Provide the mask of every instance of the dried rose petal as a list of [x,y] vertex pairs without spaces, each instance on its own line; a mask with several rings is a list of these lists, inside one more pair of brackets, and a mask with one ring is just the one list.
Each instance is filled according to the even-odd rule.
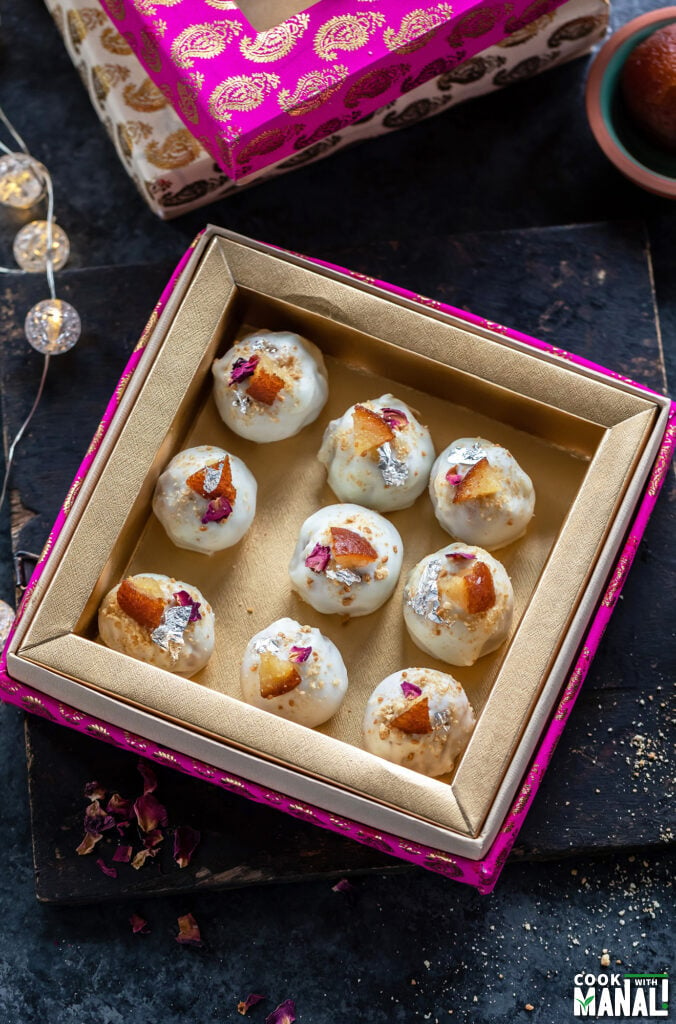
[[448,483],[453,486],[456,486],[461,483],[463,479],[462,475],[452,470],[450,470],[445,474],[445,478]]
[[103,837],[100,833],[86,833],[81,843],[76,849],[76,853],[81,856],[86,855],[92,852],[97,844]]
[[207,524],[211,522],[219,522],[229,517],[232,512],[232,505],[228,499],[221,496],[210,501],[201,519],[201,524]]
[[292,1024],[297,1020],[295,1015],[296,1009],[295,1004],[293,1000],[289,999],[282,1003],[269,1015],[265,1018],[265,1024]]
[[200,602],[193,600],[188,592],[183,590],[173,594],[174,599],[179,606],[191,606],[191,612],[189,622],[200,621],[202,617],[199,611],[200,607],[201,607]]
[[265,996],[254,994],[249,994],[246,999],[246,1000],[238,1002],[237,1010],[241,1015],[245,1015],[250,1008],[265,999]]
[[445,554],[447,558],[463,560],[474,560],[476,557],[476,555],[470,552],[452,552]]
[[422,693],[422,689],[417,685],[404,680],[401,684],[401,689],[405,697],[410,698],[419,697]]
[[132,867],[136,870],[138,870],[143,867],[147,859],[154,857],[158,851],[154,849],[143,848],[136,854],[131,862]]
[[329,546],[316,544],[312,551],[305,559],[305,566],[314,572],[319,573],[324,571],[331,557],[331,550]]
[[355,887],[346,879],[342,879],[332,887],[332,891],[337,892],[349,894],[355,891]]
[[112,859],[114,862],[125,863],[130,863],[132,852],[132,845],[118,845],[113,854]]
[[106,791],[98,782],[94,781],[85,785],[84,792],[84,797],[91,801],[96,800],[104,800],[106,793]]
[[116,868],[106,865],[105,861],[101,858],[98,858],[96,862],[97,865],[104,874],[108,876],[113,878],[117,878],[117,872]]
[[133,934],[148,934],[150,931],[147,921],[139,915],[133,912],[129,919],[129,923],[131,924]]
[[176,937],[176,941],[182,944],[201,945],[201,936],[199,927],[193,915],[188,914],[178,918],[179,933]]
[[152,793],[148,792],[136,800],[134,804],[134,810],[137,820],[139,826],[143,832],[151,832],[160,827],[166,827],[168,823],[168,817],[166,809],[156,798]]
[[158,829],[154,830],[149,832],[144,836],[143,843],[145,848],[154,850],[157,847],[164,841],[164,834]]
[[230,374],[229,385],[232,386],[242,380],[252,376],[259,361],[259,357],[255,355],[247,359],[243,358],[239,358],[233,363]]
[[295,645],[290,648],[289,657],[289,661],[299,664],[304,663],[308,660],[312,652],[312,646],[305,647],[295,646]]
[[115,820],[102,809],[98,799],[93,799],[85,810],[84,819],[84,827],[86,832],[95,833],[99,833],[107,830],[115,826]]
[[403,429],[408,423],[408,418],[402,410],[388,407],[380,410],[380,415],[391,429]]
[[117,818],[125,819],[129,820],[133,814],[133,810],[132,801],[122,797],[117,793],[113,793],[110,798],[106,807],[106,811]]
[[142,761],[138,761],[137,767],[144,780],[144,795],[152,793],[156,790],[158,784],[155,772],[150,766]]
[[181,869],[187,867],[196,848],[201,838],[201,833],[189,826],[178,826],[174,833],[174,859]]

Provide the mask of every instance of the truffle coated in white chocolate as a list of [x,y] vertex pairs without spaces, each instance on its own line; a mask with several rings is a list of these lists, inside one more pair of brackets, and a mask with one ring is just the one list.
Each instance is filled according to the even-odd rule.
[[476,546],[453,543],[424,558],[413,567],[404,586],[404,620],[411,637],[418,647],[435,658],[453,665],[466,666],[474,664],[477,659],[495,650],[504,642],[510,629],[513,612],[513,592],[511,583],[504,566],[486,551]]
[[110,648],[165,670],[190,677],[206,665],[214,650],[214,612],[198,588],[164,575],[152,573],[140,573],[128,579],[151,598],[163,600],[168,607],[176,607],[176,594],[184,590],[199,606],[200,619],[188,623],[182,633],[181,640],[172,650],[164,648],[152,638],[153,628],[140,624],[120,607],[117,597],[121,584],[113,588],[102,601],[98,615],[98,627],[101,640]]
[[[240,676],[242,692],[247,703],[308,727],[318,726],[335,714],[344,699],[348,685],[347,672],[338,648],[316,628],[302,625],[290,618],[282,618],[255,635],[248,643],[242,662]],[[287,668],[296,674],[290,683],[298,683],[286,692],[268,696],[263,696],[261,681],[261,659],[267,652],[282,663],[281,669]],[[312,648],[306,660],[292,660],[299,655],[291,650],[295,647],[303,652]]]
[[[318,458],[328,468],[328,484],[339,499],[348,502],[355,502],[382,512],[393,511],[409,507],[426,488],[434,458],[434,447],[428,428],[420,424],[409,407],[390,393],[378,398],[353,405],[338,419],[331,421],[326,428]],[[357,418],[364,415],[363,410],[369,411],[382,419],[383,434],[389,433],[392,438],[366,450],[360,450]],[[368,441],[363,441],[360,449],[365,448]]]
[[[328,397],[327,375],[322,354],[315,344],[294,333],[259,330],[238,341],[222,358],[214,361],[212,368],[214,379],[214,397],[221,419],[238,435],[254,442],[266,443],[291,437],[317,418]],[[251,390],[257,395],[253,374],[233,381],[233,368],[237,360],[254,360],[270,375],[274,375],[283,385],[269,402],[252,397]]]
[[[301,527],[297,544],[290,563],[289,572],[293,588],[299,596],[319,612],[326,614],[334,613],[355,617],[369,614],[381,606],[391,595],[397,583],[401,569],[403,554],[403,543],[397,530],[390,522],[376,512],[354,504],[337,504],[322,508],[310,516]],[[332,528],[358,536],[374,552],[375,557],[366,561],[357,556],[353,560],[348,553],[337,562],[337,534],[332,533]],[[326,551],[327,565],[319,572],[307,566],[306,561],[316,548]]]
[[[423,668],[410,668],[393,673],[379,684],[367,702],[363,725],[364,746],[370,752],[387,760],[426,775],[434,777],[451,772],[466,747],[475,725],[475,715],[462,686],[452,676],[435,670]],[[425,731],[412,731],[422,726]]]
[[494,550],[509,544],[523,535],[534,513],[535,496],[532,482],[507,449],[498,444],[479,437],[459,439],[451,443],[438,457],[431,472],[429,490],[436,517],[443,528],[452,536],[470,544],[477,544],[489,550]]
[[[173,543],[179,547],[207,554],[231,547],[241,539],[252,524],[256,509],[257,484],[254,477],[242,460],[219,447],[204,445],[180,451],[170,462],[158,479],[153,499],[153,510]],[[202,522],[211,502],[209,496],[204,497],[187,485],[188,478],[206,467],[219,467],[227,457],[229,461],[233,486],[236,492],[230,515],[217,521]],[[214,473],[213,487],[217,486],[219,477]]]

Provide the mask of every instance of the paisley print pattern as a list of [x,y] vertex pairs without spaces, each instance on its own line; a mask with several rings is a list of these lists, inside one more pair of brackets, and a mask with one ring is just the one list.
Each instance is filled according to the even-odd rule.
[[253,38],[247,36],[240,41],[239,48],[242,55],[246,59],[256,63],[265,63],[277,61],[287,56],[302,37],[309,24],[309,17],[306,13],[293,16],[280,25],[259,33]]
[[335,60],[338,56],[338,51],[353,51],[365,46],[376,29],[384,24],[385,18],[383,14],[370,12],[356,15],[342,15],[331,18],[323,25],[315,35],[313,47],[316,54],[323,60]]

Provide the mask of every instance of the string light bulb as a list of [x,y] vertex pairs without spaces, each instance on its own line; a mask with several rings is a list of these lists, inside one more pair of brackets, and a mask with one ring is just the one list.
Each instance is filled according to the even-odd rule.
[[[14,257],[19,267],[27,273],[44,273],[47,269],[47,253],[49,229],[49,223],[45,220],[34,220],[22,227],[14,238],[13,249]],[[70,243],[66,233],[57,223],[52,223],[51,229],[52,241],[50,252],[52,266],[54,271],[59,271],[66,263],[70,254]]]
[[73,306],[66,301],[56,298],[50,298],[37,303],[27,314],[24,327],[27,340],[34,349],[47,356],[61,354],[70,350],[77,342],[81,333],[81,323],[79,315]]
[[19,209],[27,209],[39,201],[45,193],[46,169],[41,163],[27,153],[21,152],[16,153],[6,152],[0,159],[0,203]]

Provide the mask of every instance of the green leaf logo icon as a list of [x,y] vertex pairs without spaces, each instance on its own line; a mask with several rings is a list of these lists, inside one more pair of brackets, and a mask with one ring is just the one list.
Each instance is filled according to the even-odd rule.
[[594,997],[594,995],[590,996],[585,1000],[579,999],[579,998],[576,1000],[583,1008],[593,1001]]

